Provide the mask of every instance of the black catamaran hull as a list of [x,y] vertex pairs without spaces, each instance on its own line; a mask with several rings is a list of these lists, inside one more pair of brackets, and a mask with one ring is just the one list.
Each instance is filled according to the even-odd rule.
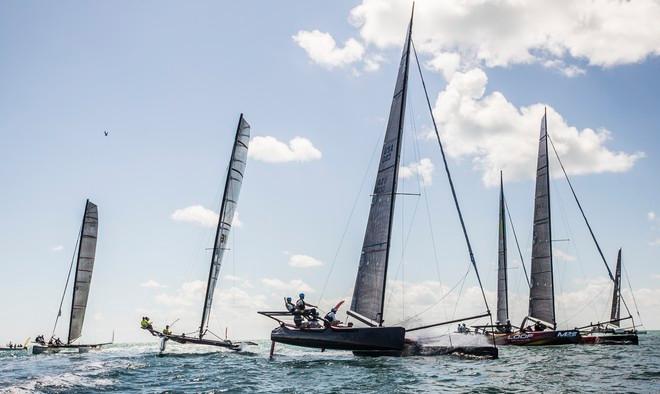
[[[234,342],[227,340],[213,340],[201,338],[170,334],[171,335],[167,335],[152,329],[147,329],[152,335],[161,338],[161,341],[165,341],[171,340],[180,344],[191,344],[204,345],[228,348],[234,350],[241,350],[242,344],[238,342]],[[162,348],[161,351],[164,350],[164,342],[161,345]]]
[[506,343],[507,345],[522,346],[549,346],[556,345],[579,344],[581,340],[581,336],[578,330],[562,330],[560,331],[543,331],[533,332],[515,333],[508,336]]
[[99,350],[103,346],[111,344],[109,343],[104,343],[100,344],[78,345],[45,345],[35,344],[28,347],[29,353],[35,355],[45,353],[75,352],[80,353],[85,353],[91,350]]
[[292,328],[282,325],[271,332],[271,341],[296,346],[314,348],[365,352],[374,355],[382,355],[377,352],[400,352],[404,350],[405,332],[404,327],[362,327],[358,328],[348,327],[311,328],[306,329]]
[[638,345],[639,342],[637,334],[631,334],[592,334],[582,335],[580,342],[582,344],[591,344],[614,345]]

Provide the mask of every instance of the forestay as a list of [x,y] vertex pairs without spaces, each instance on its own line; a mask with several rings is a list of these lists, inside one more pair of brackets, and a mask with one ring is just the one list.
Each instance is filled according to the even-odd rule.
[[546,113],[544,114],[541,125],[537,166],[534,213],[531,270],[531,284],[529,304],[529,316],[555,325],[554,289],[553,284],[553,262],[552,257],[550,191],[549,179],[547,125]]
[[68,344],[70,344],[81,336],[82,329],[86,310],[92,276],[95,259],[98,229],[98,207],[87,199],[83,220],[82,228],[79,242],[73,291],[70,321],[68,339]]
[[407,92],[408,71],[412,24],[411,18],[402,55],[385,136],[365,234],[352,300],[351,310],[382,325],[385,289],[392,224],[397,186],[398,171]]
[[250,134],[250,126],[241,113],[235,137],[231,158],[228,169],[215,239],[214,244],[211,263],[199,333],[199,337],[202,338],[208,326],[214,292],[218,278],[227,241],[234,217],[246,166]]

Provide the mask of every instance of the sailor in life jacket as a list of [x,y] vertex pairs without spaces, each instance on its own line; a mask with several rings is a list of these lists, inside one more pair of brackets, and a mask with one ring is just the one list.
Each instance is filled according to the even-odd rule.
[[151,329],[152,327],[152,325],[148,317],[142,317],[141,323],[140,324],[142,329]]
[[326,326],[335,326],[339,324],[339,320],[336,319],[336,314],[337,310],[333,307],[325,316],[324,318],[325,322],[324,322]]
[[163,329],[162,333],[165,335],[172,335],[172,333],[169,328],[171,326],[167,325],[166,325],[165,329]]
[[292,301],[292,298],[290,297],[286,297],[285,302],[285,306],[288,312],[293,314],[294,313],[296,308]]

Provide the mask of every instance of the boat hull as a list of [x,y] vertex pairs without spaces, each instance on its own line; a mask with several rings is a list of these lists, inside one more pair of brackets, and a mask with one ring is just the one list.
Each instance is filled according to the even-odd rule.
[[581,340],[581,336],[578,330],[558,330],[556,331],[545,331],[519,332],[511,334],[506,337],[506,345],[521,346],[551,346],[556,345],[579,344]]
[[35,355],[46,353],[58,353],[62,352],[75,353],[86,353],[92,350],[97,350],[101,348],[104,344],[78,345],[51,345],[31,344],[27,349],[30,354]]
[[214,340],[202,338],[171,334],[167,335],[152,329],[145,329],[160,339],[159,346],[161,353],[165,350],[167,341],[171,340],[180,344],[189,344],[204,345],[228,348],[232,350],[242,350],[242,342],[234,342],[227,340]]
[[361,327],[357,328],[349,327],[305,328],[307,329],[292,328],[282,325],[271,331],[271,341],[296,346],[312,348],[340,350],[363,352],[367,355],[386,355],[378,353],[387,352],[399,353],[404,350],[405,334],[405,327]]
[[582,344],[591,344],[614,345],[638,345],[639,343],[638,336],[635,334],[616,334],[592,334],[582,335],[580,342]]

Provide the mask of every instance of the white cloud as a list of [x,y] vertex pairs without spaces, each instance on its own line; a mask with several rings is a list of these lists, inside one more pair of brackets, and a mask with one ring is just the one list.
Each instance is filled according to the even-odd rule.
[[[197,224],[204,227],[209,227],[213,228],[217,226],[219,218],[217,213],[200,205],[195,205],[184,208],[175,210],[171,215],[171,219],[175,221],[185,222]],[[235,211],[232,223],[233,227],[242,227],[243,224],[239,217],[238,211]]]
[[300,137],[296,137],[289,141],[288,145],[271,136],[257,136],[252,138],[248,155],[257,160],[272,163],[280,163],[297,161],[302,162],[321,159],[322,155],[321,151],[314,147],[311,141],[305,138]]
[[428,62],[427,62],[426,66],[436,71],[441,72],[446,80],[450,80],[454,73],[459,69],[461,58],[458,53],[448,52],[440,52],[435,54],[434,54],[432,59]]
[[[566,63],[578,59],[593,66],[610,67],[615,65],[636,63],[660,53],[660,3],[652,0],[579,2],[564,0],[549,2],[519,1],[454,1],[418,0],[416,4],[414,35],[418,50],[434,56],[447,51],[460,53],[465,65],[505,66],[513,64],[541,62],[560,60]],[[364,42],[380,48],[400,47],[410,15],[411,0],[364,0],[350,11],[349,20],[357,27]],[[559,69],[567,75],[576,75],[584,71],[567,65]]]
[[299,268],[308,268],[321,266],[324,264],[320,261],[310,256],[300,254],[296,254],[290,256],[288,264],[289,266]]
[[197,224],[206,227],[213,227],[217,226],[218,218],[218,214],[211,210],[199,205],[195,205],[184,208],[175,210],[171,215],[172,220]]
[[140,284],[141,287],[150,288],[162,288],[167,287],[152,279],[150,279]]
[[303,292],[310,293],[314,292],[313,288],[301,280],[297,279],[293,279],[286,282],[276,278],[262,278],[261,282],[265,285],[279,291],[282,291],[293,294],[301,291]]
[[185,307],[195,305],[200,305],[203,300],[206,287],[206,283],[200,280],[196,280],[189,282],[184,282],[174,294],[162,293],[158,294],[155,298],[157,303],[172,307]]
[[316,63],[324,67],[329,69],[345,67],[362,59],[365,51],[363,46],[356,40],[351,38],[346,41],[343,48],[338,47],[333,37],[328,33],[322,32],[318,30],[308,31],[301,30],[295,35],[291,37],[300,47],[304,49],[311,60]]
[[654,221],[656,218],[656,213],[653,211],[651,211],[647,213],[647,219],[650,221]]
[[568,262],[575,261],[576,257],[560,249],[555,247],[553,250],[554,256],[560,260],[562,260]]
[[64,250],[64,247],[62,245],[58,245],[53,247],[52,246],[51,251],[55,252],[59,252]]
[[[481,69],[473,69],[465,73],[456,72],[443,91],[439,94],[434,108],[434,112],[448,154],[455,158],[469,157],[476,169],[481,171],[484,183],[492,186],[498,183],[499,171],[503,170],[507,181],[532,178],[535,172],[540,124],[545,105],[537,104],[519,108],[509,102],[503,94],[496,91],[484,96],[488,78]],[[597,130],[587,128],[580,130],[570,125],[551,107],[547,105],[548,119],[548,130],[568,173],[573,175],[608,172],[624,172],[629,170],[637,160],[645,156],[642,152],[635,153],[615,152],[606,147],[605,143],[611,139],[611,133],[606,129]],[[554,171],[553,176],[560,176],[560,171]]]
[[399,168],[399,177],[405,179],[410,178],[418,174],[422,185],[428,186],[432,184],[432,175],[434,170],[434,166],[429,158],[423,158],[418,162],[413,162]]

